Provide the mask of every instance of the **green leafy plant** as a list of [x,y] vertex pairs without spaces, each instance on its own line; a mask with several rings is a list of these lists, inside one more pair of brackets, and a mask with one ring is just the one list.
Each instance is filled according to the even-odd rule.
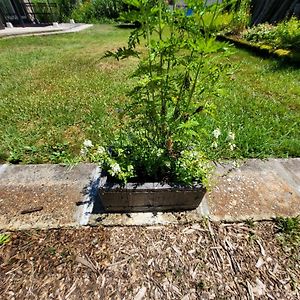
[[[219,55],[224,55],[228,47],[227,44],[216,42],[216,29],[214,23],[223,7],[218,3],[209,6],[205,3],[193,0],[186,1],[187,7],[193,13],[187,16],[187,9],[170,9],[163,0],[127,0],[126,4],[134,8],[122,16],[123,19],[141,24],[130,35],[127,47],[120,48],[116,51],[108,51],[104,58],[114,57],[119,60],[132,56],[139,59],[139,64],[133,75],[137,82],[129,95],[129,103],[120,108],[121,120],[125,125],[113,139],[106,149],[93,148],[92,143],[86,143],[82,153],[89,156],[93,160],[100,161],[103,168],[107,170],[109,174],[124,182],[131,178],[138,180],[166,181],[190,185],[194,183],[205,182],[209,167],[209,163],[204,154],[198,138],[201,127],[200,121],[201,115],[213,115],[213,100],[219,93],[219,78],[225,74],[228,65],[219,62]],[[207,13],[211,14],[209,22],[205,21],[203,16]]]
[[39,22],[46,23],[56,22],[69,21],[70,16],[72,11],[75,6],[75,0],[32,0],[31,2],[35,15]]
[[[198,136],[201,129],[199,119],[202,114],[213,114],[211,98],[217,95],[219,78],[223,75],[226,68],[225,64],[218,63],[218,55],[225,52],[227,45],[215,41],[216,28],[214,22],[222,8],[217,4],[209,6],[194,0],[187,1],[187,6],[193,12],[190,16],[186,16],[186,10],[182,9],[170,10],[163,0],[129,0],[125,2],[135,9],[123,15],[124,19],[142,24],[130,34],[127,47],[119,48],[116,52],[108,51],[104,57],[113,57],[118,60],[133,56],[139,58],[139,65],[133,75],[136,79],[135,86],[129,95],[131,101],[122,109],[123,118],[126,122],[126,127],[112,140],[109,150],[97,147],[94,151],[90,151],[93,146],[91,142],[86,142],[82,151],[84,155],[89,154],[92,160],[99,161],[108,174],[125,183],[130,177],[139,180],[166,181],[189,185],[196,183],[206,183],[209,166],[208,160],[200,149]],[[211,14],[210,22],[205,22],[203,17],[206,12]],[[144,48],[138,48],[144,39],[145,43]]]
[[76,6],[72,12],[71,17],[73,19],[77,22],[82,23],[92,23],[94,22],[95,14],[94,8],[92,2],[83,2]]
[[300,50],[300,20],[295,18],[291,18],[290,20],[283,21],[276,25],[267,24],[267,23],[258,25],[248,29],[242,33],[242,37],[250,42],[254,42],[260,44],[266,44],[271,46],[275,49],[281,48],[285,49]]
[[234,34],[238,33],[247,28],[250,22],[250,9],[251,1],[249,0],[227,0],[229,1],[225,1],[224,5],[228,5],[232,14],[232,18],[230,23],[226,31],[229,31]]
[[60,22],[65,21],[69,21],[69,19],[71,16],[72,12],[75,8],[78,1],[76,0],[53,0],[56,2],[58,10],[59,16],[59,20]]
[[274,26],[271,25],[267,23],[263,23],[265,24],[259,24],[247,30],[243,33],[243,37],[249,41],[255,42],[256,43],[264,41],[265,42],[267,41],[268,43],[272,41],[275,37],[275,35]]
[[1,233],[0,236],[0,246],[5,244],[9,242],[10,240],[10,236],[9,234]]
[[82,3],[78,4],[72,12],[71,16],[76,22],[89,23],[94,23],[109,22],[110,20],[114,20],[118,18],[120,14],[125,8],[123,4],[122,0],[95,0],[93,1],[86,1]]
[[32,0],[32,7],[35,14],[35,16],[39,22],[44,23],[50,23],[54,21],[58,21],[59,17],[57,3],[53,1],[51,3],[44,0],[38,1],[40,0]]
[[285,234],[300,234],[300,216],[292,218],[286,217],[288,218],[280,217],[279,217],[275,219],[276,225],[278,227],[279,231]]
[[283,235],[282,239],[285,244],[296,245],[300,245],[300,216],[296,217],[289,217],[283,218],[285,217],[279,217],[275,218],[275,223],[278,229],[279,233]]
[[290,49],[300,50],[300,20],[294,17],[289,20],[279,23],[276,27],[276,37],[277,41],[275,42],[277,43],[279,47]]

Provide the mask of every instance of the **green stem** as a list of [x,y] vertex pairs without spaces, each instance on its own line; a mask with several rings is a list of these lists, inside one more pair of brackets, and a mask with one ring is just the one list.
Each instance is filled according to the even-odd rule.
[[[148,52],[148,57],[149,71],[150,81],[152,81],[153,76],[153,72],[152,68],[153,68],[151,57],[152,48],[151,45],[151,36],[149,20],[150,15],[149,17],[148,7],[145,7],[144,13],[146,14],[145,26],[146,28],[146,37]],[[152,121],[152,125],[154,128],[154,132],[155,130],[157,135],[157,115],[155,105],[155,96],[154,91],[150,88],[151,89],[147,89],[147,97],[150,110],[149,114],[151,114],[150,119],[154,121]]]
[[[185,91],[184,90],[185,83],[189,74],[189,71],[187,70],[186,69],[183,79],[178,96],[177,95],[177,100],[174,111],[173,115],[173,119],[176,118],[177,120],[177,113],[178,115],[180,101],[182,101],[182,98]],[[189,62],[192,61],[194,54],[194,50],[192,50],[190,56],[188,60]]]
[[[164,126],[166,115],[166,101],[163,89],[164,89],[164,86],[162,84],[160,88],[161,100],[161,116],[162,124],[163,128],[165,125]],[[160,44],[163,40],[162,35],[162,0],[160,0],[159,3],[159,40]],[[163,70],[163,54],[160,50],[160,66],[159,71],[161,76],[162,76]],[[162,131],[164,131],[164,127],[163,129],[162,127]],[[160,45],[159,46],[160,48]]]
[[212,26],[217,13],[217,11],[219,4],[219,0],[216,1],[218,2],[214,5],[216,5],[213,15],[213,16],[210,23],[209,28],[209,30],[211,30],[211,26]]
[[202,65],[203,61],[202,56],[201,54],[201,59],[197,67],[197,69],[195,77],[193,83],[192,88],[190,92],[187,105],[187,109],[189,108],[191,101],[197,85],[198,79]]

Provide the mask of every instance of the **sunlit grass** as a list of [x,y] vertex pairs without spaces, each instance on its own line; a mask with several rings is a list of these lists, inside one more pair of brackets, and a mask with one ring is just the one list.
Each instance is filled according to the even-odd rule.
[[[115,106],[127,100],[125,96],[131,85],[130,74],[137,62],[133,59],[118,62],[111,59],[100,59],[106,50],[111,50],[126,44],[129,31],[115,28],[109,25],[100,25],[88,30],[74,34],[51,36],[15,38],[0,41],[0,160],[25,163],[64,162],[72,160],[78,157],[83,140],[90,139],[100,144],[107,139],[119,124]],[[227,157],[283,157],[300,155],[299,121],[300,117],[300,69],[279,64],[272,60],[259,58],[244,51],[237,50],[229,59],[235,71],[224,80],[223,96],[215,100],[216,110],[215,120],[203,116],[203,148],[210,158]],[[226,134],[230,130],[236,134],[236,151],[224,150]],[[220,137],[220,150],[211,150],[212,132],[216,128],[220,128],[223,133]]]
[[229,59],[235,67],[235,71],[226,82],[226,96],[219,101],[218,125],[225,130],[229,128],[236,134],[236,142],[237,148],[233,156],[252,157],[265,157],[272,156],[277,157],[300,156],[300,69],[283,64],[275,60],[269,59],[263,59],[243,51],[239,51]]
[[113,27],[99,26],[97,28],[77,34],[42,37],[28,37],[0,41],[1,54],[0,59],[0,128],[1,136],[0,153],[2,160],[11,159],[15,161],[32,162],[45,162],[51,160],[57,161],[75,157],[79,152],[82,141],[86,138],[97,139],[100,143],[114,127],[114,107],[117,102],[124,101],[124,95],[128,89],[128,73],[131,65],[119,64],[100,60],[105,51],[126,42],[128,31],[115,30]]

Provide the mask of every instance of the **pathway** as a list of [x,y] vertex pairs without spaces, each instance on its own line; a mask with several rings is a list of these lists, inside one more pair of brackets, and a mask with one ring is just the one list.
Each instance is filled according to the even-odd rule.
[[28,36],[45,35],[56,34],[69,33],[78,32],[84,30],[93,26],[92,24],[83,24],[77,23],[79,24],[65,23],[59,23],[57,26],[53,25],[47,26],[43,26],[37,27],[39,26],[29,27],[21,27],[5,28],[4,30],[0,30],[0,38],[3,38],[19,36]]
[[80,164],[74,167],[58,165],[0,165],[0,228],[7,230],[14,229],[51,228],[88,225],[141,225],[164,224],[179,224],[197,222],[206,217],[213,221],[225,221],[268,220],[278,216],[295,216],[300,215],[300,158],[288,159],[248,160],[239,164],[228,163],[217,166],[212,181],[212,186],[197,209],[192,211],[176,213],[156,213],[105,214],[94,211],[94,204],[99,200],[97,190],[101,171],[95,164]]

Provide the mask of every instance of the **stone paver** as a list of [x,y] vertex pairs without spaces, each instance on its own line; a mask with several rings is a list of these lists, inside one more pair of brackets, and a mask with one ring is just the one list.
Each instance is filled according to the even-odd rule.
[[[100,174],[99,168],[93,164],[81,164],[73,167],[57,165],[30,165],[26,166],[18,165],[1,165],[0,170],[0,229],[17,229],[40,228],[75,226],[87,224],[86,216],[92,208],[92,202],[94,194],[93,186],[96,184]],[[42,207],[42,210],[35,212],[22,215],[22,211]]]
[[[32,165],[26,166],[0,165],[0,229],[15,229],[61,227],[87,225],[142,225],[165,224],[179,224],[200,221],[204,216],[216,221],[243,221],[248,219],[259,220],[270,219],[277,216],[295,216],[300,215],[300,158],[292,159],[248,160],[235,167],[232,162],[217,166],[211,188],[198,208],[192,211],[172,213],[156,213],[105,214],[100,211],[98,188],[101,170],[95,164],[82,164],[71,167],[56,165]],[[43,206],[42,210],[26,214],[21,214],[22,210],[31,209]]]
[[[240,167],[223,176],[219,176],[217,180],[217,184],[210,193],[206,196],[209,209],[209,214],[212,220],[219,221],[237,221],[249,219],[260,220],[268,219],[278,216],[295,216],[300,215],[300,158],[293,159],[272,159],[263,161],[261,160],[249,160]],[[218,170],[222,175],[222,169],[227,170],[226,167],[219,166]]]

